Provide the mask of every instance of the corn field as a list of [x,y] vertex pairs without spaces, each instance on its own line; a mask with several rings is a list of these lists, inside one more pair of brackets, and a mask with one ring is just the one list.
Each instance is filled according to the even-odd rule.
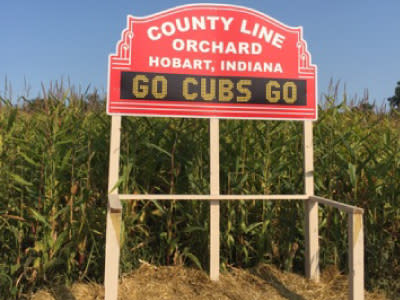
[[[96,94],[79,93],[55,85],[41,99],[21,100],[17,106],[3,96],[0,111],[0,299],[26,299],[32,291],[44,286],[81,280],[102,281],[104,270],[105,226],[106,215],[110,118],[105,113],[104,98]],[[384,289],[395,299],[400,296],[400,118],[396,113],[379,112],[360,104],[354,105],[336,93],[328,93],[314,128],[315,162],[315,191],[317,195],[356,205],[365,209],[365,258],[367,287]],[[119,189],[121,193],[156,193],[209,194],[209,135],[208,119],[130,118],[123,118]],[[302,122],[220,120],[221,194],[303,194],[303,167]],[[141,260],[160,265],[182,264],[208,270],[209,203],[205,201],[133,201],[124,203],[122,237],[121,270],[124,274],[137,267]],[[302,201],[221,201],[221,268],[230,265],[246,268],[263,262],[274,264],[287,271],[304,272],[304,211]],[[347,273],[347,217],[333,208],[320,207],[320,248],[321,266],[334,265]]]

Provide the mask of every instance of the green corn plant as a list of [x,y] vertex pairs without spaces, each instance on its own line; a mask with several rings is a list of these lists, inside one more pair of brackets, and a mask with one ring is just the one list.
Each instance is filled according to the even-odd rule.
[[[0,123],[0,299],[24,299],[33,290],[55,282],[68,283],[79,280],[103,281],[104,271],[104,249],[110,119],[105,113],[104,97],[58,83],[43,90],[43,98],[22,101],[18,106],[1,97]],[[400,137],[398,116],[381,111],[369,110],[333,89],[325,97],[325,104],[319,109],[319,120],[314,124],[315,192],[319,195],[365,208],[366,275],[368,288],[384,288],[396,299],[399,294],[400,259],[399,254],[400,208]],[[209,194],[209,121],[204,119],[129,118],[123,118],[119,188],[121,193],[152,194]],[[304,190],[302,122],[233,120],[220,120],[220,170],[221,194],[302,194]],[[139,266],[141,260],[163,265],[184,264],[208,270],[209,206],[207,201],[154,201],[124,201],[121,266],[122,272],[128,272]],[[262,262],[273,263],[286,270],[304,273],[304,207],[301,201],[221,201],[221,264],[250,267]],[[319,211],[321,268],[332,263],[347,272],[347,216],[334,209],[321,206]]]

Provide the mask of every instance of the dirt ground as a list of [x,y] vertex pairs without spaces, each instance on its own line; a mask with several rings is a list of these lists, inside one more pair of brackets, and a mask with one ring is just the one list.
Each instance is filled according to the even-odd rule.
[[[334,268],[328,268],[323,272],[320,284],[314,283],[297,274],[282,272],[270,265],[262,265],[251,270],[245,270],[232,268],[227,272],[222,273],[218,282],[211,282],[206,272],[179,266],[169,267],[159,267],[144,263],[140,268],[128,275],[124,275],[120,280],[119,295],[120,300],[216,300],[282,300],[335,300],[348,299],[348,286],[347,277],[342,275]],[[31,300],[96,300],[104,299],[104,286],[93,283],[77,283],[70,287],[60,286],[38,292],[32,296]],[[387,298],[380,293],[366,293],[365,300],[386,300]]]

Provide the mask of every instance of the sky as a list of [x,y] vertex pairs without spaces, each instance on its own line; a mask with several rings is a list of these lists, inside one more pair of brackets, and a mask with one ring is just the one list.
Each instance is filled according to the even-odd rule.
[[[41,92],[41,83],[46,87],[52,82],[59,80],[69,81],[76,86],[96,88],[101,92],[105,92],[107,88],[107,69],[108,55],[115,52],[115,46],[120,38],[121,31],[126,27],[126,15],[144,16],[179,5],[202,2],[170,0],[107,0],[35,0],[0,0],[0,96],[6,93],[6,80],[12,85],[12,96],[14,100],[21,96],[36,97]],[[259,11],[272,17],[289,26],[302,26],[309,50],[312,56],[312,63],[318,65],[318,89],[320,95],[326,93],[331,80],[335,83],[340,82],[343,91],[344,85],[348,95],[362,97],[368,88],[370,102],[376,101],[378,105],[385,103],[388,97],[393,96],[396,83],[400,78],[400,0],[337,0],[333,1],[319,0],[246,0],[218,1],[212,2],[245,6]]]

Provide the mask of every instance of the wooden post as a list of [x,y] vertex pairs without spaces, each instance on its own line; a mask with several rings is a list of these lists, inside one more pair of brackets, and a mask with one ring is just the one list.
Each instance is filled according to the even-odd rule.
[[[219,281],[220,256],[220,204],[219,200],[210,200],[210,279],[213,281]],[[210,195],[220,195],[219,170],[219,118],[210,118]]]
[[[305,265],[306,277],[318,283],[320,277],[319,270],[319,252],[318,219],[318,202],[314,200],[310,199],[306,201],[305,210]],[[304,158],[305,192],[309,197],[314,196],[314,177],[313,154],[313,126],[312,121],[306,120],[308,121],[304,121]]]
[[364,244],[363,221],[363,214],[359,213],[349,213],[348,233],[349,245],[349,300],[364,300]]
[[[105,275],[104,279],[105,291],[105,300],[117,300],[118,294],[119,263],[120,255],[120,233],[122,209],[112,210],[109,200],[107,208],[106,240],[105,267]],[[108,191],[110,195],[118,195],[118,189],[114,188],[118,180],[119,176],[120,139],[121,131],[121,116],[112,116],[110,149],[109,170]]]

